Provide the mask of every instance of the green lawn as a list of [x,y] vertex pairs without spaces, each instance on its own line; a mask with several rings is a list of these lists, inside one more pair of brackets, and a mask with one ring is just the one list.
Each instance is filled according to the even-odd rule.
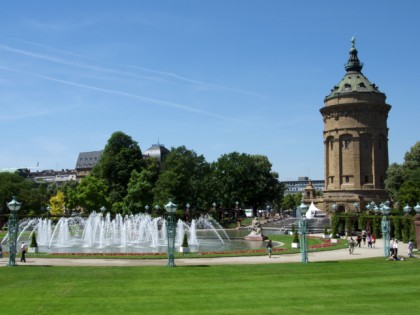
[[235,265],[182,267],[171,268],[165,267],[38,267],[32,266],[0,267],[0,314],[122,314],[212,314],[367,314],[419,314],[418,295],[420,284],[420,259],[393,262],[380,258],[363,260],[300,264]]

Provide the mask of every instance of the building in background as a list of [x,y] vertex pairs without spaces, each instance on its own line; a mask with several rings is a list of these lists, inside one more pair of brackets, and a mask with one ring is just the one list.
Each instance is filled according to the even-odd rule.
[[332,88],[330,94],[324,99],[324,105],[320,110],[324,123],[324,158],[325,186],[323,198],[323,209],[329,212],[334,211],[342,212],[355,211],[365,208],[365,204],[371,201],[380,202],[387,200],[384,183],[388,166],[388,134],[387,119],[391,106],[386,103],[386,95],[380,91],[376,85],[368,80],[361,72],[363,65],[359,60],[354,38],[353,37],[348,61],[345,67],[346,73],[343,79],[337,85]]
[[300,193],[304,194],[305,187],[309,184],[312,183],[313,186],[315,190],[319,193],[323,191],[324,187],[324,180],[311,180],[307,177],[297,177],[299,178],[295,181],[282,181],[283,185],[284,183],[286,190],[285,188],[284,194],[296,194],[300,192]]
[[80,152],[76,163],[76,167],[77,179],[79,180],[88,175],[89,175],[93,168],[99,161],[103,151],[101,149],[100,151]]
[[170,153],[170,150],[169,150],[162,144],[157,143],[159,144],[154,144],[149,148],[147,150],[143,152],[143,158],[147,159],[148,158],[154,158],[158,160],[160,164],[161,163],[162,163],[167,154]]

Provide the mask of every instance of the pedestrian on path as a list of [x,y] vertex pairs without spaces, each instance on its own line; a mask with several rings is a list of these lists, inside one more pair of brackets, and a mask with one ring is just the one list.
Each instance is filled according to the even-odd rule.
[[353,254],[355,245],[355,242],[352,237],[351,237],[348,244],[349,246],[349,254]]
[[363,229],[362,234],[363,245],[366,245],[367,235],[366,236],[366,231],[364,230]]
[[361,246],[361,242],[362,240],[360,236],[358,235],[356,238],[357,244],[360,249]]
[[22,242],[21,249],[21,258],[20,262],[26,262],[26,256],[25,258],[26,252],[26,246],[25,242]]
[[411,239],[408,244],[408,256],[412,258],[414,257],[413,253],[414,245],[413,241]]
[[269,256],[267,257],[271,258],[273,244],[272,246],[272,240],[269,240],[267,245],[267,249]]
[[372,237],[369,233],[366,238],[368,244],[368,248],[372,248]]
[[374,234],[371,235],[372,241],[372,247],[375,248],[376,238]]

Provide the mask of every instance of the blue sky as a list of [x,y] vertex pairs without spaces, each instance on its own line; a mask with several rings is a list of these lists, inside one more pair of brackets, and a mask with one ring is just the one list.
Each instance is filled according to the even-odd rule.
[[113,132],[123,131],[137,141],[143,151],[158,141],[169,148],[183,145],[203,156],[210,162],[227,153],[236,152],[267,155],[282,180],[296,179],[299,175],[323,180],[323,121],[319,111],[329,90],[344,77],[351,36],[355,36],[360,59],[364,64],[363,73],[387,95],[387,101],[392,107],[388,118],[390,162],[402,162],[404,154],[419,138],[420,133],[418,96],[420,65],[420,2],[412,0],[399,3],[392,1],[235,1],[223,0],[201,1],[9,1],[0,3],[0,168],[33,167],[39,163],[39,169],[74,169],[79,152],[101,150]]

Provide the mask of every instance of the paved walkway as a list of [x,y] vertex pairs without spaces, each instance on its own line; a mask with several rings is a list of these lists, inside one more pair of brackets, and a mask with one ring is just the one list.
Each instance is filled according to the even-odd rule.
[[[19,263],[20,256],[16,258],[18,265],[33,266],[164,266],[168,263],[166,259],[102,259],[98,258],[86,259],[60,258],[41,258],[27,257],[27,263]],[[255,264],[280,263],[301,262],[301,254],[288,254],[286,255],[274,255],[270,258],[266,256],[232,257],[208,258],[176,258],[174,263],[178,266],[222,265],[237,264]],[[376,241],[376,248],[368,248],[367,245],[361,245],[361,248],[356,247],[353,255],[350,255],[347,248],[335,250],[318,252],[309,252],[308,258],[310,262],[333,261],[359,259],[377,257],[384,257],[383,241],[380,239]],[[402,256],[407,257],[408,245],[400,242],[399,247],[398,256]],[[0,260],[0,266],[6,266],[8,261],[5,257]]]

